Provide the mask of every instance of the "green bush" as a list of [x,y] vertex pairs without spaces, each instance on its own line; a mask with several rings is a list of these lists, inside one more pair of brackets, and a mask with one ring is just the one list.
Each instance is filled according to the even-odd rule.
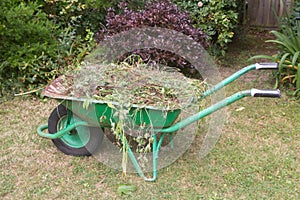
[[238,16],[239,10],[238,3],[242,2],[239,0],[232,0],[228,1],[220,0],[204,0],[200,1],[192,0],[188,0],[183,1],[175,0],[174,2],[181,8],[189,13],[193,24],[198,28],[204,31],[210,38],[211,44],[212,42],[211,52],[216,55],[225,55],[228,43],[231,42],[234,35],[234,30],[238,23]]
[[30,3],[26,4],[21,1],[16,0],[12,1],[8,0],[3,0],[0,4],[2,11],[0,14],[1,21],[0,30],[0,79],[1,81],[0,94],[5,92],[8,88],[15,91],[25,87],[33,84],[37,84],[44,82],[49,78],[56,74],[55,71],[59,70],[58,66],[53,66],[51,63],[56,56],[58,47],[56,40],[58,33],[55,29],[55,25],[48,19],[46,14],[40,11],[38,3]]
[[56,22],[56,24],[60,26],[60,28],[65,28],[71,26],[75,30],[77,35],[85,36],[87,34],[86,30],[88,29],[95,33],[105,22],[105,18],[106,10],[110,7],[115,7],[117,3],[116,1],[96,0],[58,0],[60,1],[54,0],[39,0],[43,11],[48,14],[51,19]]
[[294,2],[292,6],[292,9],[288,16],[282,18],[279,24],[280,24],[280,29],[283,30],[287,28],[290,28],[294,30],[294,32],[297,32],[297,27],[299,27],[300,23],[300,2]]
[[[0,97],[12,93],[18,93],[38,88],[65,71],[71,66],[75,65],[81,61],[87,52],[91,51],[94,43],[92,31],[86,27],[84,36],[77,33],[76,26],[71,26],[72,18],[68,26],[61,21],[54,19],[53,15],[48,14],[42,10],[44,6],[34,1],[25,2],[21,0],[2,0],[0,3],[1,10],[0,17],[0,91]],[[76,15],[73,21],[76,22]]]

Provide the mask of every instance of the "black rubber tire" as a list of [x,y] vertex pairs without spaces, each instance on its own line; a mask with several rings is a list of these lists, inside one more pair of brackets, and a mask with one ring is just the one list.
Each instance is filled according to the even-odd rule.
[[[68,155],[77,156],[91,156],[99,147],[100,146],[103,139],[104,134],[101,128],[93,127],[88,127],[89,131],[89,137],[88,141],[83,147],[75,148],[70,146],[61,139],[60,138],[52,140],[56,147],[62,152]],[[48,130],[50,134],[56,133],[61,119],[67,116],[68,111],[66,107],[60,104],[60,105],[55,108],[50,115],[48,121]]]

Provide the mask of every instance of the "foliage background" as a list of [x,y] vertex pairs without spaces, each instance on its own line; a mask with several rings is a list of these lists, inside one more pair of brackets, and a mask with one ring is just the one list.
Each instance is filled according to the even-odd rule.
[[[106,16],[108,8],[112,7],[118,15],[124,12],[119,5],[120,1],[90,0],[2,0],[0,4],[0,97],[12,96],[16,93],[22,93],[27,91],[31,91],[35,92],[57,76],[75,68],[79,65],[86,55],[90,53],[96,44],[94,39],[96,34],[100,30],[107,30],[107,25]],[[179,1],[175,0],[174,3],[181,8],[183,12],[188,12],[191,19],[191,25],[204,31],[209,37],[210,47],[211,53],[215,55],[224,55],[228,45],[234,36],[235,29],[238,24],[238,15],[242,7],[243,0],[221,1],[223,0],[202,1],[203,5],[200,9],[198,5],[198,1]],[[143,10],[147,0],[140,1],[136,0],[127,0],[127,6],[131,11]],[[167,0],[157,0],[155,1],[162,2]]]
[[10,93],[17,93],[33,89],[43,85],[48,81],[73,68],[80,63],[86,54],[91,51],[95,45],[93,31],[97,30],[104,21],[105,9],[113,5],[113,2],[88,0],[65,0],[61,1],[51,0],[26,1],[22,0],[4,0],[0,2],[1,11],[0,14],[0,77],[0,96],[6,96]]
[[211,53],[217,55],[223,55],[224,57],[228,44],[233,40],[235,30],[239,22],[239,14],[242,19],[243,1],[239,0],[232,0],[228,1],[220,0],[204,0],[200,1],[194,0],[189,0],[181,1],[173,0],[181,8],[189,13],[193,23],[195,27],[202,29],[209,37],[210,41],[213,44],[210,48]]

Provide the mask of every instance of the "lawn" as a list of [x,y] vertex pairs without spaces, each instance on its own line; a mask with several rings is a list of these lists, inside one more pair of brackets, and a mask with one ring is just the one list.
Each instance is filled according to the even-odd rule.
[[[199,159],[197,152],[199,145],[196,140],[184,155],[171,165],[158,171],[157,182],[145,182],[136,174],[127,174],[126,179],[122,180],[122,173],[104,165],[92,157],[74,157],[65,155],[58,151],[51,141],[40,137],[35,133],[38,125],[45,123],[52,109],[56,106],[57,102],[47,99],[43,100],[30,96],[19,97],[0,104],[0,199],[7,199],[299,199],[300,187],[300,135],[298,131],[300,115],[300,102],[282,92],[282,98],[278,99],[253,98],[249,97],[231,105],[226,108],[227,118],[218,142],[215,147],[206,157]],[[226,57],[220,61],[220,72],[225,77],[244,66],[251,63],[246,60],[253,55],[272,53],[275,49],[262,42],[267,38],[265,34],[254,32],[236,40],[231,47]],[[248,74],[230,85],[226,89],[228,96],[233,92],[254,87],[261,88],[272,88],[273,82],[270,72],[265,73],[256,71]],[[137,187],[137,191],[127,195],[119,196],[117,192],[119,184],[130,184]]]

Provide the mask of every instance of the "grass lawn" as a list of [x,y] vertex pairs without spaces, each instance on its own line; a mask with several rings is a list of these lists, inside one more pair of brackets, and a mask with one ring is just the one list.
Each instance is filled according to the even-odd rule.
[[[196,140],[186,153],[170,166],[159,170],[157,182],[145,182],[136,174],[128,174],[123,181],[121,171],[114,170],[100,163],[92,157],[74,157],[65,155],[58,151],[51,141],[40,137],[36,133],[37,126],[46,122],[51,110],[58,104],[52,100],[43,101],[30,96],[17,98],[0,104],[0,199],[300,199],[300,135],[298,131],[300,124],[300,107],[299,100],[289,97],[283,92],[281,99],[245,98],[231,105],[226,108],[227,118],[220,138],[214,149],[204,159],[198,159],[197,152],[199,145]],[[235,41],[227,55],[221,62],[220,72],[225,77],[242,67],[250,63],[246,61],[249,57],[258,54],[267,54],[275,51],[263,42],[266,36],[261,34],[253,33]],[[268,72],[252,72],[226,87],[228,96],[236,91],[254,87],[261,88],[271,88],[273,84]],[[118,196],[117,189],[120,184],[129,184],[137,186],[137,190],[129,195]]]

